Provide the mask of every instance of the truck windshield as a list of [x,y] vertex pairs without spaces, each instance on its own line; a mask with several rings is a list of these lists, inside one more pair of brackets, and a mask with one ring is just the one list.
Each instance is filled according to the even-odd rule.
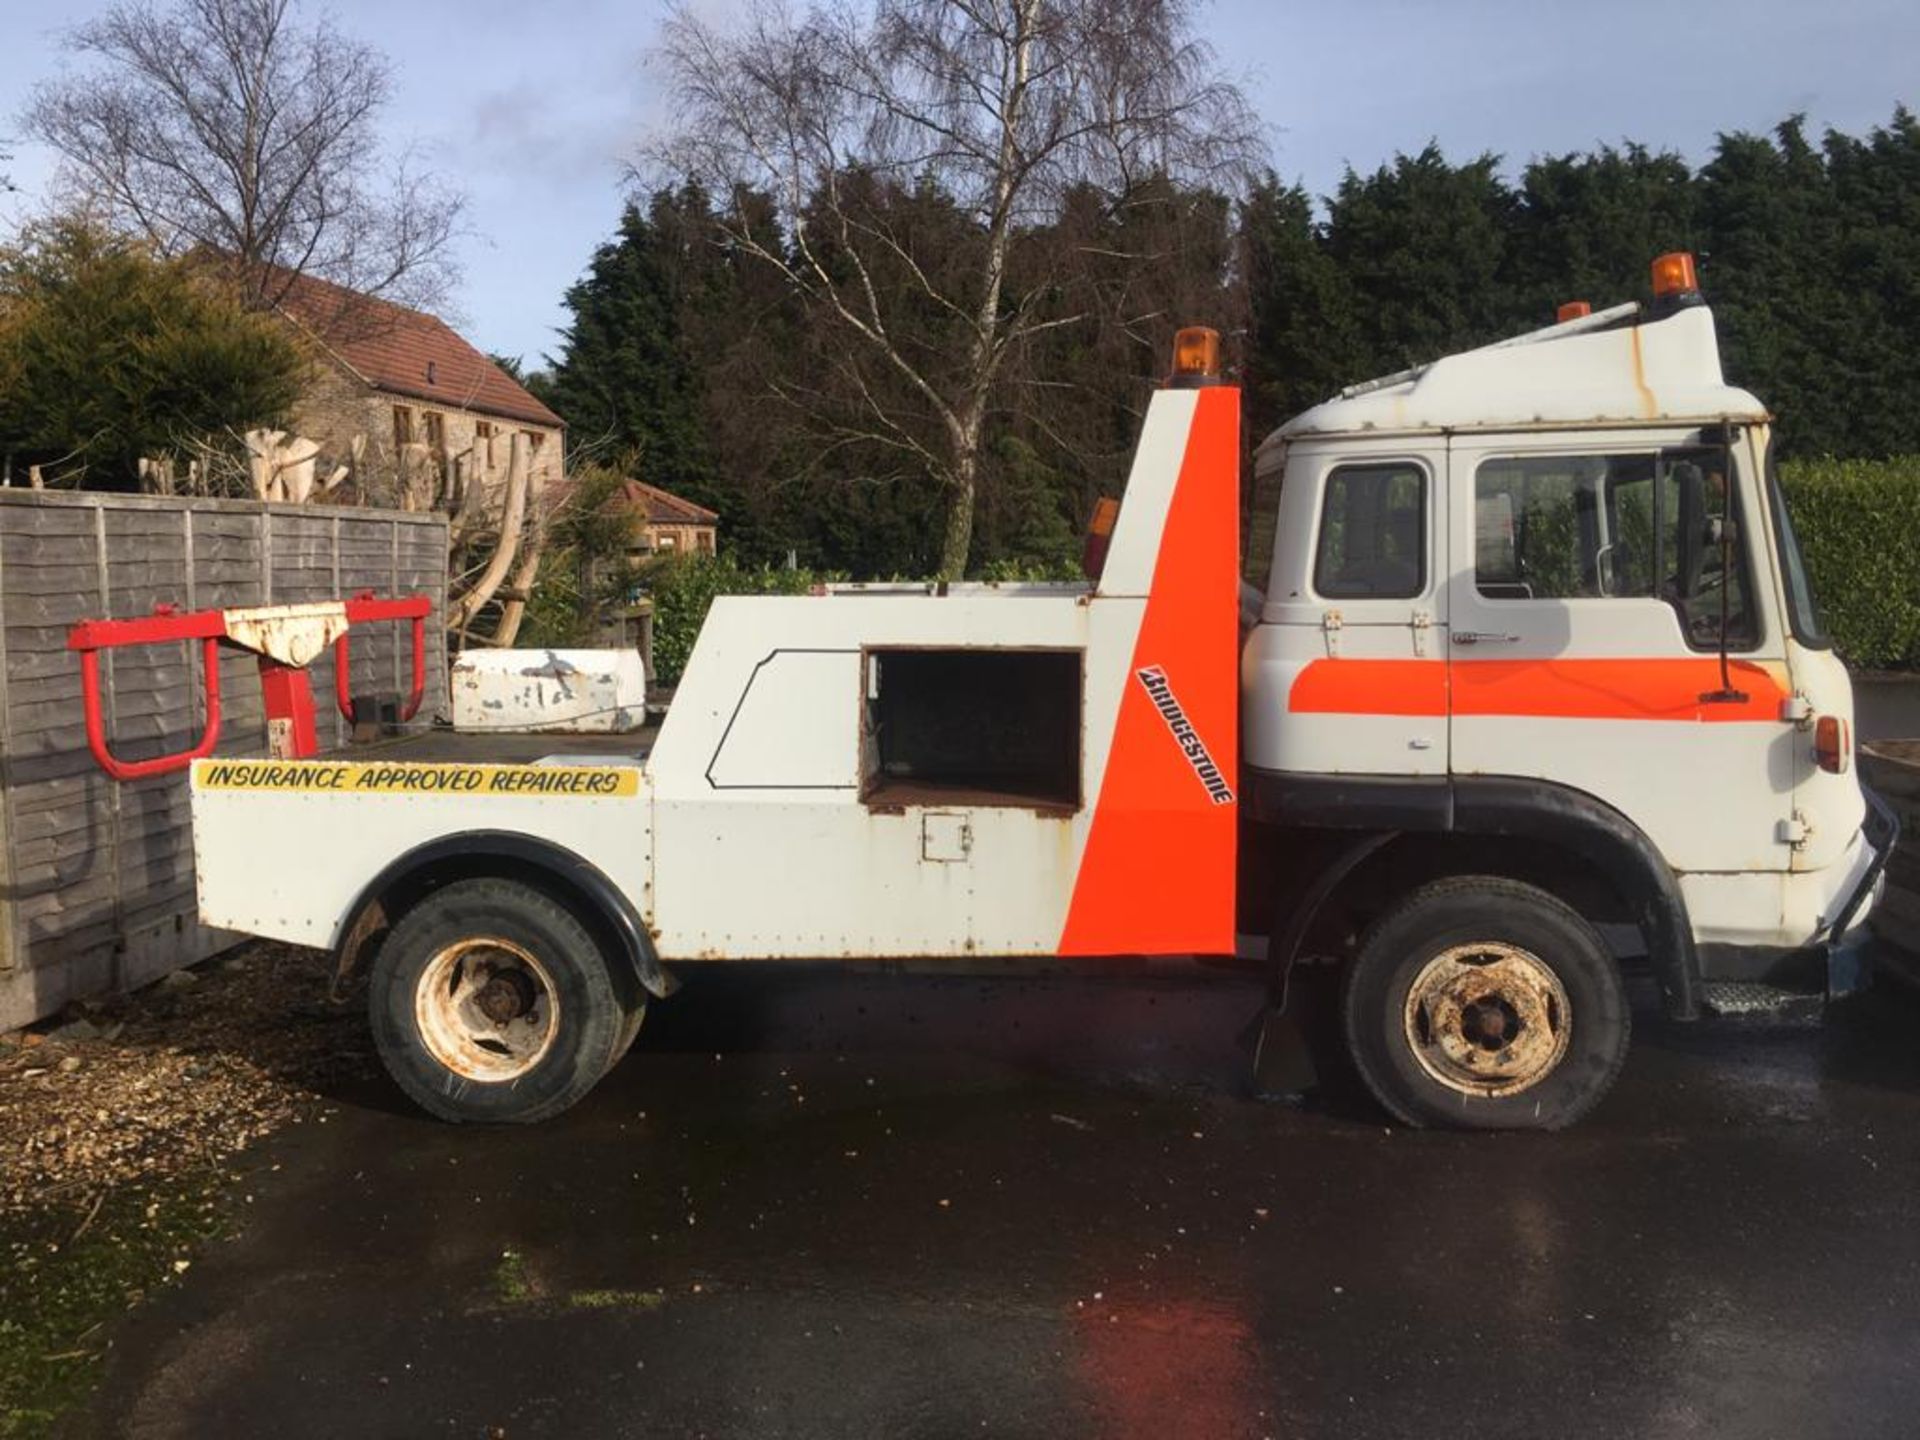
[[1765,469],[1768,500],[1777,537],[1790,626],[1795,640],[1807,648],[1830,649],[1830,639],[1808,575],[1804,557],[1780,483],[1774,447],[1770,436]]

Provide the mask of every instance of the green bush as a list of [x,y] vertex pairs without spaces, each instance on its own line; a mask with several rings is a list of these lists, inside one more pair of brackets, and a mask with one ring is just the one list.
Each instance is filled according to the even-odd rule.
[[274,317],[250,311],[211,274],[75,219],[28,226],[15,243],[0,247],[0,450],[14,455],[16,466],[42,462],[50,484],[109,489],[135,489],[139,459],[190,455],[197,445],[230,446],[232,437],[255,425],[279,425],[292,413],[306,376],[306,362],[290,328]]
[[[743,566],[730,555],[680,554],[652,560],[639,577],[655,604],[652,684],[677,684],[714,598],[725,595],[794,595],[808,593],[814,586],[846,581],[849,577],[838,571]],[[1000,583],[1081,579],[1077,563],[1005,560],[988,564],[977,578]]]
[[983,582],[1004,584],[1046,582],[1068,582],[1085,580],[1081,558],[1077,554],[1071,557],[1005,558],[990,561],[979,568],[978,573],[970,578]]
[[748,568],[729,556],[682,554],[651,561],[641,577],[654,602],[653,683],[669,685],[678,683],[713,600],[720,595],[790,595],[806,593],[811,587],[840,577],[806,569]]
[[1837,649],[1851,664],[1868,667],[1920,668],[1920,455],[1881,461],[1819,459],[1783,463],[1781,470],[1782,487],[1806,557],[1812,585]]
[[609,621],[624,608],[633,579],[627,557],[639,522],[632,509],[618,502],[632,465],[630,461],[608,465],[584,460],[571,466],[570,486],[564,502],[546,517],[546,548],[517,644],[534,648],[566,648],[602,645]]
[[[1852,665],[1882,668],[1920,668],[1920,455],[1881,461],[1802,460],[1782,463],[1781,481],[1807,561],[1813,587],[1837,649]],[[749,568],[727,556],[683,555],[654,561],[643,577],[655,600],[654,681],[668,685],[678,681],[713,598],[725,594],[803,594],[812,586],[845,577],[806,569]],[[1062,566],[1004,562],[988,566],[981,578],[1000,581],[1067,578]]]

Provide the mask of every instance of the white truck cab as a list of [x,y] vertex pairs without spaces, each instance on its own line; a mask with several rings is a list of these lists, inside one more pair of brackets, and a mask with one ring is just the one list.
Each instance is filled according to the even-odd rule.
[[[1772,469],[1767,411],[1722,377],[1714,330],[1683,256],[1657,261],[1654,309],[1622,306],[1354,388],[1291,421],[1259,447],[1242,552],[1238,392],[1220,382],[1215,336],[1183,331],[1172,381],[1151,401],[1118,516],[1092,541],[1084,584],[835,586],[806,597],[723,598],[715,603],[658,733],[569,737],[415,733],[342,754],[191,760],[200,910],[210,924],[334,950],[343,972],[367,971],[374,1034],[391,1073],[424,1108],[453,1120],[538,1120],[578,1100],[631,1043],[648,1000],[672,993],[671,965],[749,959],[1232,954],[1246,931],[1263,933],[1277,991],[1304,956],[1340,962],[1342,1030],[1362,1075],[1385,1108],[1409,1123],[1542,1128],[1569,1124],[1603,1096],[1625,1057],[1630,1019],[1621,967],[1643,955],[1669,1013],[1686,1020],[1779,993],[1828,994],[1830,953],[1864,917],[1893,838],[1890,814],[1862,792],[1852,766],[1850,684],[1824,636]],[[75,632],[90,645],[136,628],[108,621]],[[233,630],[216,616],[193,629],[210,646]]]
[[1722,379],[1712,315],[1686,283],[1649,316],[1629,304],[1357,387],[1291,421],[1259,448],[1250,577],[1264,592],[1246,652],[1246,763],[1255,815],[1284,828],[1445,837],[1512,875],[1564,887],[1583,869],[1615,891],[1617,913],[1642,928],[1670,1011],[1692,1017],[1703,1004],[1750,1005],[1758,981],[1824,980],[1816,947],[1861,921],[1883,849],[1865,835],[1866,801],[1852,768],[1852,687],[1822,629],[1774,471],[1766,408]]

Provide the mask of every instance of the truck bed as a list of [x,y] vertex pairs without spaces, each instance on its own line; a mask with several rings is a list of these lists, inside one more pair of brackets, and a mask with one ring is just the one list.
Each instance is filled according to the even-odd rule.
[[611,761],[640,761],[648,757],[660,727],[652,723],[639,730],[620,733],[534,733],[486,734],[458,731],[441,727],[328,750],[321,758],[364,762],[486,764],[532,764],[551,756],[586,757]]
[[212,924],[297,944],[334,948],[370,882],[397,860],[443,842],[465,845],[475,834],[510,834],[518,843],[596,870],[622,894],[645,896],[652,857],[652,799],[641,766],[657,738],[654,730],[596,735],[469,733],[434,726],[297,761],[211,758],[196,761],[191,790],[201,912]]

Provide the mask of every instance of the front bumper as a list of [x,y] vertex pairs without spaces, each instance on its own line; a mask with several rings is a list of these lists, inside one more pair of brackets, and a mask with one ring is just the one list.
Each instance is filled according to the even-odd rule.
[[1902,828],[1897,814],[1875,791],[1862,787],[1869,811],[1862,832],[1872,854],[1868,865],[1837,909],[1823,936],[1827,995],[1831,999],[1865,990],[1871,979],[1871,970],[1862,927],[1884,890],[1887,865],[1899,840]]
[[1885,886],[1886,867],[1901,833],[1898,816],[1879,796],[1863,787],[1868,812],[1860,832],[1860,850],[1851,863],[1849,876],[1814,933],[1798,946],[1704,944],[1699,948],[1703,1004],[1708,1013],[1748,1015],[1779,1011],[1816,1017],[1823,1002],[1864,990],[1872,978],[1864,923]]
[[1901,827],[1897,814],[1876,792],[1863,786],[1862,791],[1869,811],[1862,828],[1863,836],[1872,853],[1870,860],[1817,939],[1830,943],[1841,941],[1857,924],[1865,920],[1882,886],[1887,864],[1900,837]]

